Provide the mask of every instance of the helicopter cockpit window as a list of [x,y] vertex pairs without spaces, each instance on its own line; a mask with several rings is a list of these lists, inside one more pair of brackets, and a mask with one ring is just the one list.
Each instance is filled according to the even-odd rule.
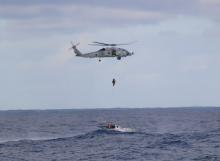
[[103,48],[98,51],[105,51],[105,48]]
[[114,48],[112,51],[112,55],[115,56],[116,56],[116,50]]

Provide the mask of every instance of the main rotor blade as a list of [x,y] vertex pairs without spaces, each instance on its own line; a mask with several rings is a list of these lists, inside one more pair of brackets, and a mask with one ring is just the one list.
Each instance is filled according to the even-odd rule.
[[108,45],[98,44],[89,44],[87,45],[96,46],[106,46]]
[[128,45],[136,43],[138,41],[133,41],[126,43],[121,43],[115,45]]
[[128,43],[124,43],[114,44],[105,43],[94,41],[96,42],[91,42],[94,44],[90,44],[88,45],[99,46],[115,46],[128,45],[132,44],[138,41],[133,41]]
[[97,44],[108,45],[110,45],[108,43],[104,43],[95,41],[91,43]]

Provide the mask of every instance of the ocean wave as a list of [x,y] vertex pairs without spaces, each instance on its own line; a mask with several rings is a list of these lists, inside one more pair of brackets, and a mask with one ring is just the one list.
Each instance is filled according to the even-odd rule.
[[100,129],[96,130],[89,132],[81,134],[69,136],[61,137],[43,137],[35,138],[37,137],[31,138],[20,138],[14,139],[2,140],[0,143],[0,145],[10,143],[20,142],[37,141],[63,141],[71,139],[85,139],[92,138],[102,135],[114,135],[123,134],[121,133],[126,134],[133,134],[130,132],[125,132],[113,131],[107,130]]
[[[134,161],[144,157],[148,158],[148,160],[155,160],[163,158],[166,160],[172,159],[173,160],[180,160],[180,156],[185,157],[185,153],[181,150],[191,153],[187,160],[217,160],[220,158],[213,153],[204,153],[204,156],[198,155],[194,155],[201,148],[196,144],[200,143],[199,145],[205,150],[207,145],[197,139],[202,140],[210,136],[203,133],[180,133],[176,134],[168,133],[157,133],[137,132],[129,133],[100,129],[66,137],[61,137],[45,139],[41,139],[37,140],[29,139],[7,142],[0,145],[0,150],[2,149],[7,155],[9,151],[15,152],[14,156],[20,157],[19,153],[26,154],[32,154],[34,157],[40,153],[46,152],[50,154],[51,158],[60,158],[57,160],[65,160],[66,156],[70,157],[74,157],[75,161],[78,156],[78,160],[89,160],[91,156],[97,160],[103,160],[103,158],[110,160],[115,160],[115,156],[121,160],[131,160],[132,157]],[[98,150],[96,151],[103,151],[93,156],[93,149]],[[0,159],[7,160],[14,160],[12,159],[0,157]],[[41,160],[47,160],[46,156],[42,156]],[[172,154],[173,150],[177,151],[176,155]],[[84,157],[80,154],[88,152]],[[119,147],[120,145],[120,150],[114,150]],[[31,159],[27,155],[27,160]],[[87,151],[91,149],[91,153]],[[135,151],[136,155],[132,155]],[[24,159],[26,157],[24,154]],[[68,160],[73,160],[72,158]]]
[[126,138],[126,137],[131,138],[132,138],[146,139],[151,140],[155,142],[149,145],[152,147],[156,147],[165,148],[169,146],[176,146],[184,148],[186,148],[186,147],[190,148],[192,143],[195,142],[202,142],[206,141],[210,142],[212,141],[208,138],[215,138],[219,136],[213,135],[206,133],[181,133],[177,134],[167,133],[162,134],[160,133],[135,132],[122,132],[109,130],[101,129],[97,129],[97,130],[75,135],[62,137],[40,138],[34,138],[7,140],[4,142],[0,142],[0,147],[4,147],[6,145],[27,144],[31,144],[40,142],[49,143],[76,141],[86,141],[91,139],[104,138],[112,138],[116,136]]

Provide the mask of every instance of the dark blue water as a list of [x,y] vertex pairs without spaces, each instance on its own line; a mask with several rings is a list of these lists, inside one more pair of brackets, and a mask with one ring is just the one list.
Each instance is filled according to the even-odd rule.
[[[181,160],[188,161],[192,160],[199,161],[220,161],[220,108],[168,108],[164,109],[113,109],[73,110],[56,110],[34,111],[4,111],[0,112],[0,161],[82,161],[87,160],[91,161],[116,160],[129,161],[127,160],[142,161],[172,161]],[[113,122],[119,124],[120,126],[135,129],[134,133],[108,131],[99,129],[97,125],[106,121]]]

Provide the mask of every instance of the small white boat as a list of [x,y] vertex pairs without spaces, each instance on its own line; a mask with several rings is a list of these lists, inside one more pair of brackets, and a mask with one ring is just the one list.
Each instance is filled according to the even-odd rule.
[[130,128],[124,128],[118,125],[110,123],[107,123],[109,124],[98,126],[101,128],[107,130],[109,130],[121,132],[135,132],[135,130]]

